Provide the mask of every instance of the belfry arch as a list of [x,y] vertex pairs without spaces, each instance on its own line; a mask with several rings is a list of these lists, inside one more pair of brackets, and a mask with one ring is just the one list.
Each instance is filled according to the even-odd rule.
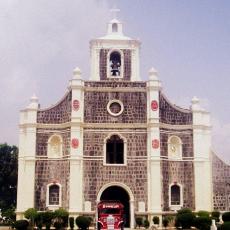
[[125,226],[126,227],[134,228],[134,197],[132,192],[130,188],[126,185],[122,183],[116,182],[112,182],[102,186],[102,187],[98,193],[97,198],[97,203],[98,203],[102,200],[114,200],[119,201],[123,204],[125,208],[124,208],[126,219],[127,220]]

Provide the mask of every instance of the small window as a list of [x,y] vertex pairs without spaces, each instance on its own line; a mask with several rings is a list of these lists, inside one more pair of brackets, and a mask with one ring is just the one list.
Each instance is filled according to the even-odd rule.
[[117,23],[113,23],[112,26],[112,32],[116,33],[117,31],[118,33],[118,27]]
[[171,186],[171,205],[180,205],[180,187],[178,185],[175,185]]
[[113,135],[107,140],[106,145],[106,164],[124,164],[124,143],[122,139],[117,135]]
[[182,193],[182,186],[179,184],[175,182],[169,186],[169,202],[170,210],[174,210],[175,211],[180,209],[183,205],[182,202],[183,204]]
[[59,205],[59,191],[60,193],[59,189],[59,186],[57,185],[53,185],[49,187],[49,205]]
[[54,135],[50,137],[48,143],[48,157],[51,158],[60,158],[62,155],[62,138],[58,135]]
[[175,159],[181,159],[182,157],[182,143],[180,138],[176,136],[171,136],[170,138],[169,136],[168,143],[168,157],[172,159],[174,158]]
[[48,184],[47,187],[46,204],[46,206],[50,209],[54,209],[61,206],[61,186],[60,184],[52,183],[50,184]]

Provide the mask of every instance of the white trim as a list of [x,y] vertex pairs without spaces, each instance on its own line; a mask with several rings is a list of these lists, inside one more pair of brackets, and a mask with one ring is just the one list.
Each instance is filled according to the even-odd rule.
[[[114,99],[115,100],[110,100],[107,105],[107,110],[110,115],[114,116],[118,116],[122,114],[124,110],[124,106],[122,102],[120,100]],[[113,113],[110,109],[111,104],[113,104],[114,103],[118,103],[120,105],[121,109],[118,113]]]
[[[104,139],[103,150],[103,165],[106,166],[126,166],[127,164],[127,139],[119,133],[115,132],[111,132],[113,133],[109,133],[107,137]],[[120,137],[123,141],[124,146],[123,147],[124,154],[123,159],[124,157],[124,163],[122,164],[107,164],[106,161],[106,148],[107,140],[111,138],[114,135],[116,135]]]
[[[50,158],[61,158],[63,155],[62,148],[63,144],[63,140],[61,135],[54,133],[56,134],[51,135],[48,140],[47,145],[47,157]],[[56,137],[58,138],[60,142],[59,141],[60,147],[60,153],[59,151],[58,155],[55,155],[52,149],[50,148],[52,147],[51,144],[52,140],[55,136]]]
[[[169,195],[169,206],[170,210],[175,210],[173,211],[181,209],[182,206],[183,208],[183,188],[181,184],[176,182],[174,182],[170,184],[169,187],[169,191],[168,189]],[[179,187],[180,191],[180,204],[178,205],[172,205],[171,202],[171,187],[174,186],[175,186],[175,185]]]
[[[47,206],[49,210],[54,210],[60,207],[61,207],[62,202],[61,197],[62,199],[62,187],[60,183],[49,183],[48,185],[47,183],[46,194],[46,208]],[[50,205],[49,202],[49,188],[54,185],[57,185],[59,188],[59,204],[57,205]]]
[[[107,78],[110,79],[121,79],[123,78],[124,66],[124,55],[122,51],[123,50],[117,49],[112,49],[108,52],[107,57]],[[113,76],[111,75],[110,66],[110,55],[114,52],[118,52],[120,55],[121,60],[120,67],[120,76]]]

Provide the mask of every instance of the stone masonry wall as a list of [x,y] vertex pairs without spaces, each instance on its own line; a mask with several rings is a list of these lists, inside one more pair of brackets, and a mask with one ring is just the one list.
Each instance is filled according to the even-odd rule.
[[163,123],[175,125],[187,125],[192,124],[192,112],[189,110],[182,109],[171,104],[169,102],[166,98],[162,93],[160,93],[159,97],[160,107],[160,111],[159,109],[160,115],[159,113],[160,118],[160,122]]
[[218,156],[213,153],[212,156],[212,165],[213,185],[213,202],[214,210],[225,211],[230,209],[230,165],[227,164],[222,161]]
[[57,129],[53,130],[47,129],[37,129],[36,146],[36,155],[39,156],[47,156],[48,142],[49,139],[52,135],[57,134],[61,136],[63,141],[62,146],[63,157],[70,154],[70,129]]
[[[96,92],[86,91],[84,97],[85,108],[84,115],[84,122],[93,123],[145,123],[147,118],[146,109],[146,105],[147,101],[146,92]],[[115,99],[120,100],[124,105],[124,109],[123,113],[119,116],[115,117],[110,115],[107,109],[107,105],[109,101]],[[119,87],[121,87],[119,83],[114,82],[113,85]],[[108,84],[104,83],[104,86],[110,87],[111,83],[110,81]],[[91,84],[88,81],[87,85]]]
[[[100,62],[99,60],[100,66],[100,80],[110,80],[111,82],[111,79],[108,79],[107,76],[107,57],[109,50],[110,49],[101,49],[100,52]],[[120,51],[123,52],[124,58],[123,79],[121,80],[130,80],[131,76],[131,51],[129,50],[124,50],[124,49]]]
[[[84,156],[91,156],[92,160],[85,160],[83,169],[84,175],[84,197],[85,201],[91,201],[93,209],[95,209],[95,203],[98,193],[102,186],[108,183],[113,182],[119,182],[125,184],[130,188],[134,195],[135,202],[135,207],[137,207],[137,201],[143,201],[147,204],[147,165],[146,158],[141,160],[136,160],[132,157],[139,156],[147,157],[147,151],[146,147],[147,143],[147,133],[138,133],[138,131],[131,133],[121,133],[127,140],[127,155],[128,157],[126,166],[107,166],[103,165],[103,147],[104,139],[109,135],[105,131],[101,132],[91,132],[85,129],[84,136]],[[96,156],[100,156],[99,160],[95,158]],[[147,131],[141,130],[145,132]]]
[[[168,212],[169,208],[169,187],[171,183],[177,182],[183,186],[183,206],[188,208],[195,209],[195,203],[194,196],[195,198],[194,181],[194,168],[192,160],[188,161],[176,161],[171,160],[169,161],[165,159],[161,163],[162,182],[163,200],[163,210]],[[160,136],[161,142],[161,156],[168,157],[168,138],[173,135],[178,136],[182,141],[182,158],[185,160],[184,156],[185,157],[193,157],[193,139],[192,130],[184,130],[179,132],[177,131],[161,129],[160,132],[161,132]]]
[[38,110],[37,117],[37,123],[54,124],[58,124],[67,122],[71,121],[71,108],[72,92],[69,92],[64,98],[64,99],[55,106],[47,109],[42,110]]
[[50,161],[44,160],[38,160],[36,161],[35,170],[35,208],[36,208],[40,211],[46,210],[46,193],[47,185],[50,183],[60,183],[62,187],[62,207],[66,209],[68,209],[69,205],[69,178],[70,170],[69,161],[67,160],[48,160]]

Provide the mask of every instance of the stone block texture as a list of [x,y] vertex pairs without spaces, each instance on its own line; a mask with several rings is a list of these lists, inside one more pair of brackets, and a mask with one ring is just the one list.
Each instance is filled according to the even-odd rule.
[[162,123],[176,125],[191,125],[192,123],[192,114],[191,110],[189,110],[183,109],[172,104],[169,101],[164,95],[163,93],[160,93],[159,97],[160,105],[160,111],[159,109],[160,115],[160,122]]
[[[108,136],[109,132],[90,132],[89,130],[85,130],[84,135],[84,156],[91,157],[84,161],[83,174],[84,172],[84,199],[92,202],[93,209],[95,209],[95,204],[98,193],[103,185],[112,182],[119,182],[124,184],[128,186],[131,190],[134,196],[135,200],[135,207],[137,207],[138,201],[142,201],[147,202],[147,148],[147,136],[146,131],[142,130],[143,133],[138,133],[138,130],[129,132],[123,133],[122,134],[127,140],[127,165],[117,166],[109,166],[103,165],[103,161],[104,155],[103,147],[104,139]],[[141,160],[135,159],[136,156],[141,156],[144,158]],[[116,130],[117,133],[123,130]]]
[[69,205],[69,172],[70,172],[69,168],[70,168],[68,160],[38,160],[36,161],[35,170],[35,176],[36,174],[35,183],[35,208],[36,208],[41,211],[46,210],[46,199],[47,185],[51,183],[58,183],[62,185],[61,191],[62,195],[61,200],[62,207],[68,209]]
[[213,153],[212,156],[212,165],[213,185],[213,205],[215,210],[226,211],[226,210],[230,210],[230,165],[227,164],[221,160],[218,156]]
[[71,90],[58,104],[50,108],[42,110],[38,110],[37,117],[37,123],[50,124],[58,124],[68,122],[71,120],[71,105],[72,95]]

